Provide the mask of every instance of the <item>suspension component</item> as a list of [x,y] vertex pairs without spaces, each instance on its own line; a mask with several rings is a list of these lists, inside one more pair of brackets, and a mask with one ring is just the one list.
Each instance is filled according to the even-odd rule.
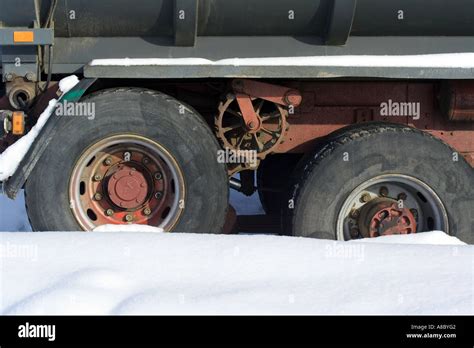
[[[256,81],[237,79],[232,82],[233,93],[229,93],[220,104],[218,109],[219,113],[215,123],[216,133],[224,148],[239,154],[239,157],[245,159],[236,163],[228,163],[228,170],[230,175],[248,169],[254,169],[258,166],[258,162],[274,151],[284,140],[288,127],[287,118],[289,113],[286,108],[299,106],[301,102],[301,96],[299,92],[289,88]],[[251,161],[251,157],[255,157],[255,161]]]

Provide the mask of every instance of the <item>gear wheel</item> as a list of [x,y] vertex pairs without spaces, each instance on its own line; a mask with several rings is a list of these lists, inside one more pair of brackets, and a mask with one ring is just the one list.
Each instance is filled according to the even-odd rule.
[[[256,152],[259,161],[263,159],[269,154],[274,152],[275,148],[283,142],[288,130],[288,125],[287,121],[288,111],[280,105],[258,98],[252,98],[252,103],[256,114],[260,121],[260,128],[252,132],[246,128],[244,120],[234,94],[228,94],[225,100],[220,103],[218,109],[219,113],[215,122],[215,128],[217,136],[224,148],[234,151],[250,150]],[[232,174],[248,169],[256,169],[251,167],[249,163],[240,163],[236,164],[228,164],[228,171]]]

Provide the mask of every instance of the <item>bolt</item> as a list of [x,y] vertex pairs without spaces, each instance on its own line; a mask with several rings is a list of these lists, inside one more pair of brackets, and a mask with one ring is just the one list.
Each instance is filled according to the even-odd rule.
[[387,197],[389,192],[387,187],[383,186],[382,186],[379,191],[380,195],[383,197]]
[[357,219],[359,216],[359,212],[360,214],[359,210],[355,209],[353,210],[352,210],[350,215],[351,215],[352,218]]
[[12,73],[9,73],[5,75],[6,82],[7,81],[12,81],[14,76],[13,75]]
[[112,164],[112,159],[111,157],[107,157],[104,161],[104,165],[109,166]]
[[125,221],[130,222],[133,220],[133,216],[131,214],[127,214],[125,217]]
[[148,159],[150,158],[144,157],[142,161],[144,165],[145,163],[145,165],[149,164],[150,160]]
[[418,211],[415,209],[410,209],[410,211],[413,215],[416,221],[418,221]]
[[160,192],[156,192],[154,196],[156,199],[160,199],[162,197],[162,193]]
[[28,72],[26,75],[26,79],[29,81],[33,81],[35,78],[35,74],[32,72]]
[[102,200],[102,196],[101,193],[98,192],[94,194],[94,200],[98,201]]
[[365,193],[361,196],[360,200],[363,204],[364,203],[368,202],[371,198],[370,194],[366,193]]
[[154,174],[154,178],[157,180],[161,180],[162,178],[162,174],[161,172],[157,172]]
[[151,214],[151,209],[149,208],[145,208],[143,212],[145,216],[146,215],[147,216]]
[[95,174],[94,176],[94,180],[97,181],[98,181],[102,180],[102,176],[99,174]]
[[405,200],[407,199],[407,195],[403,192],[401,193],[397,196],[397,200]]
[[352,229],[351,227],[350,233],[352,238],[357,238],[359,235],[359,229],[357,227],[353,227]]
[[107,209],[105,213],[107,216],[112,216],[114,213],[115,212],[111,209]]
[[252,121],[248,123],[248,127],[251,129],[254,129],[255,127],[255,122]]

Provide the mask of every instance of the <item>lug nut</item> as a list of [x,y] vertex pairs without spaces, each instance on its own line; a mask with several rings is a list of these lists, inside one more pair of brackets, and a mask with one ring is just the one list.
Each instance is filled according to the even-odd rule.
[[26,79],[29,81],[33,81],[35,78],[36,77],[34,73],[30,72],[29,71],[26,75]]
[[147,216],[151,214],[151,209],[149,208],[145,208],[143,212],[145,216],[146,215]]
[[351,211],[350,215],[352,218],[357,219],[359,216],[359,210],[355,209]]
[[109,166],[112,164],[112,159],[111,157],[107,157],[104,161],[104,165]]
[[157,172],[154,174],[154,178],[157,180],[161,180],[162,178],[162,174],[161,172]]
[[383,186],[382,186],[379,191],[379,194],[383,197],[387,197],[389,192],[387,187]]
[[413,215],[416,221],[418,222],[418,217],[419,219],[418,212],[417,210],[412,208],[411,210],[410,208],[410,211]]
[[98,201],[102,200],[102,195],[98,192],[94,194],[94,200]]
[[352,238],[357,238],[359,235],[359,229],[357,227],[353,227],[352,229],[351,227],[350,233]]
[[112,216],[114,213],[115,212],[111,209],[107,209],[105,213],[107,216]]
[[97,181],[98,181],[102,180],[102,176],[99,174],[95,174],[94,176],[94,180]]
[[365,193],[361,196],[360,200],[362,203],[366,203],[366,202],[370,201],[371,197],[370,194],[366,193]]
[[143,163],[143,164],[147,165],[149,162],[150,161],[149,158],[145,157],[144,157],[142,161]]
[[156,199],[160,199],[162,197],[162,193],[160,192],[156,192],[154,196]]
[[133,220],[133,216],[131,214],[127,214],[125,217],[125,221],[127,222],[131,222]]
[[407,199],[407,195],[406,194],[402,192],[403,193],[401,193],[397,196],[397,200],[403,200],[403,201]]

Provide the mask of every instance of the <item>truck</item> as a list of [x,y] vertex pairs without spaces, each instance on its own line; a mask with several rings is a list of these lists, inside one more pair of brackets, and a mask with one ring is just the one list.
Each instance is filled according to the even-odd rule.
[[[215,233],[262,230],[293,236],[340,240],[348,240],[440,230],[471,244],[474,240],[474,8],[472,1],[423,0],[134,0],[0,0],[0,47],[2,83],[0,89],[0,157],[19,144],[27,149],[12,173],[3,174],[2,192],[12,199],[24,188],[28,217],[34,231],[91,231],[104,224],[141,224],[159,227],[168,232]],[[266,213],[261,216],[237,216],[229,201],[229,188],[250,196],[256,192]],[[57,82],[74,74],[80,81],[68,92],[62,94]],[[30,142],[22,141],[33,130],[38,133]],[[56,106],[47,108],[49,102],[58,98]]]

